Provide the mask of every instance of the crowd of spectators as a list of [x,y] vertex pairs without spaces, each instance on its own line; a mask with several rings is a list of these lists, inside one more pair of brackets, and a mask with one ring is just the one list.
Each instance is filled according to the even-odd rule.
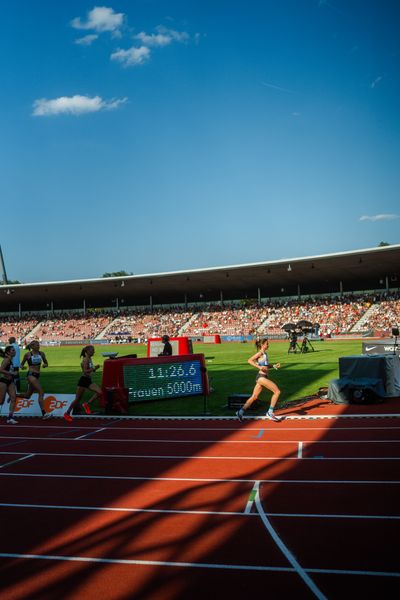
[[13,336],[21,342],[25,339],[28,334],[35,328],[38,323],[38,319],[34,317],[0,317],[0,340],[4,343],[8,342],[9,337]]
[[319,331],[322,336],[336,335],[349,333],[354,326],[371,305],[372,299],[368,297],[344,297],[332,298],[327,297],[310,300],[286,302],[271,309],[265,330],[269,332],[280,329],[287,323],[296,323],[303,320],[319,325]]
[[113,319],[112,313],[99,313],[95,312],[84,315],[79,313],[61,314],[42,321],[35,332],[35,338],[42,341],[61,340],[76,340],[95,339],[107,326]]
[[213,305],[202,310],[195,312],[191,322],[185,331],[185,335],[192,337],[215,334],[231,336],[248,336],[256,333],[269,314],[269,306],[262,304],[255,303],[246,305]]
[[378,303],[373,305],[363,325],[367,329],[383,334],[390,334],[392,328],[399,327],[400,321],[400,300],[396,296],[390,297]]
[[170,336],[177,336],[180,331],[193,315],[192,311],[187,310],[179,307],[172,307],[168,309],[163,309],[128,311],[123,312],[115,319],[105,335],[107,339],[115,340],[131,338],[143,340],[152,337],[160,337],[166,334]]
[[360,296],[322,297],[311,299],[258,303],[219,304],[188,308],[182,307],[156,308],[105,311],[58,313],[45,316],[40,315],[0,317],[0,342],[5,343],[11,335],[25,343],[34,338],[44,342],[51,342],[95,339],[101,337],[110,341],[143,341],[151,337],[183,335],[193,337],[216,334],[227,336],[238,336],[282,334],[284,324],[305,320],[318,325],[321,336],[339,335],[355,331],[376,331],[387,334],[400,323],[400,293],[377,296]]

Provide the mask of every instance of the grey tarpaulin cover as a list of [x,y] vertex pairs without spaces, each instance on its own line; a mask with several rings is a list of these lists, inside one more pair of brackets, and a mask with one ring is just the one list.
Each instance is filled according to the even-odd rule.
[[332,380],[329,385],[328,397],[335,402],[348,402],[351,388],[358,387],[371,390],[378,396],[382,398],[400,396],[400,361],[398,356],[385,354],[386,355],[360,355],[344,357],[339,358],[339,379]]
[[329,382],[328,393],[328,398],[333,402],[337,404],[348,403],[350,402],[352,395],[352,391],[356,388],[371,390],[373,392],[378,396],[382,398],[385,397],[385,390],[382,381],[377,379],[365,378],[352,379],[348,378],[333,379]]

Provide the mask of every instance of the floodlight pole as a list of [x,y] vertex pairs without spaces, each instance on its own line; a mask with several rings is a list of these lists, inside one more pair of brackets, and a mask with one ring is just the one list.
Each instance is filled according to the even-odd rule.
[[0,244],[0,260],[2,272],[3,282],[6,286],[8,283],[8,281],[5,266],[2,250]]

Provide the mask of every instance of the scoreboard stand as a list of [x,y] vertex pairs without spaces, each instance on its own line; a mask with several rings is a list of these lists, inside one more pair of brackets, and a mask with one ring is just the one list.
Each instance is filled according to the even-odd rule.
[[149,358],[132,358],[128,357],[110,358],[104,362],[102,387],[103,393],[103,404],[107,410],[112,410],[113,405],[119,404],[122,412],[129,413],[129,405],[134,405],[148,401],[160,400],[196,396],[204,396],[204,413],[208,414],[207,398],[210,392],[206,366],[203,354],[192,354],[188,355],[155,357]]

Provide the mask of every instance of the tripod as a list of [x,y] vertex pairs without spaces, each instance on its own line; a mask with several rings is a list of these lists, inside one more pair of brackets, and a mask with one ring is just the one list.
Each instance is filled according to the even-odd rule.
[[301,349],[301,353],[306,353],[311,350],[312,351],[314,352],[315,350],[307,336],[305,335],[302,342]]

